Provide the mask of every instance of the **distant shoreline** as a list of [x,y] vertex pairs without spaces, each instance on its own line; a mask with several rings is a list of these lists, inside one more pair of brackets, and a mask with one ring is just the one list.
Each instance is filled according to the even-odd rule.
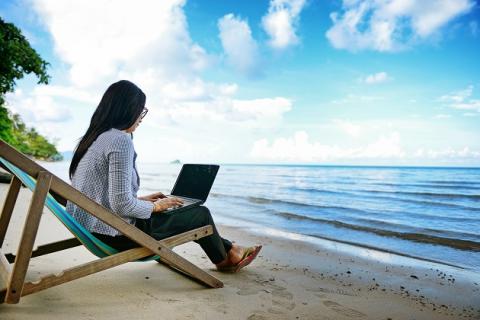
[[263,163],[254,164],[228,163],[220,163],[221,165],[238,166],[269,166],[292,167],[321,167],[326,168],[330,167],[339,168],[370,168],[374,169],[383,168],[390,169],[395,168],[410,169],[423,169],[427,168],[436,169],[480,169],[480,165],[478,166],[433,166],[427,165],[423,166],[413,165],[359,165],[337,164],[261,164]]
[[[432,169],[480,169],[480,164],[476,165],[436,165],[391,165],[381,164],[377,165],[371,164],[335,164],[329,163],[325,164],[317,163],[227,163],[215,161],[200,162],[196,161],[181,161],[176,159],[174,160],[158,162],[146,161],[138,161],[138,163],[147,164],[173,164],[175,165],[189,163],[213,163],[228,166],[260,166],[269,167],[273,166],[286,167],[319,167],[326,168],[330,167],[339,168],[370,168],[374,169],[383,168],[387,169],[398,168],[416,169],[419,168],[423,169],[427,168]],[[54,162],[71,161],[71,154],[70,156],[65,152],[61,152],[65,159],[60,160],[50,161],[35,159],[39,161]]]

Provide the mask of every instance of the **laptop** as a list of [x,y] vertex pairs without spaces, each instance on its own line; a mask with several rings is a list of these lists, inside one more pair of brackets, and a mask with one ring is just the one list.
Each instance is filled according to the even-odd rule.
[[219,169],[219,165],[193,164],[184,164],[178,176],[170,195],[167,195],[167,197],[173,196],[179,198],[183,201],[183,205],[167,209],[166,211],[169,212],[182,210],[203,204],[206,201]]

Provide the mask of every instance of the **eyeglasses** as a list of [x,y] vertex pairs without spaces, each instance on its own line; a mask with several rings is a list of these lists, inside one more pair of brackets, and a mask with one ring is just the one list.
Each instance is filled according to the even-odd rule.
[[141,119],[143,119],[146,115],[148,113],[148,109],[146,108],[144,108],[140,115]]

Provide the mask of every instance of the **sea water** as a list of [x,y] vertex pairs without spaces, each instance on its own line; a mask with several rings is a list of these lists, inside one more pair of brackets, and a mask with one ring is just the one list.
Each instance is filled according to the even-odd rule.
[[[338,241],[462,267],[480,271],[480,168],[391,167],[278,165],[221,165],[217,178],[206,203],[218,223],[236,226],[276,229],[282,231]],[[160,191],[169,194],[182,165],[170,164],[136,163],[141,179],[139,195]],[[67,181],[68,161],[42,164]]]

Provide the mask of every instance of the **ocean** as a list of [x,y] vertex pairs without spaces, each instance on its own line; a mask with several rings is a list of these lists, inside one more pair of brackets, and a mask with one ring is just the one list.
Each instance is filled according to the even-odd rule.
[[[480,168],[400,167],[329,166],[299,165],[221,165],[218,175],[206,204],[211,211],[217,223],[257,229],[268,228],[285,232],[341,242],[480,271]],[[137,163],[141,181],[139,195],[160,191],[169,193],[181,168],[178,164]],[[52,163],[40,163],[67,181],[68,161]]]

